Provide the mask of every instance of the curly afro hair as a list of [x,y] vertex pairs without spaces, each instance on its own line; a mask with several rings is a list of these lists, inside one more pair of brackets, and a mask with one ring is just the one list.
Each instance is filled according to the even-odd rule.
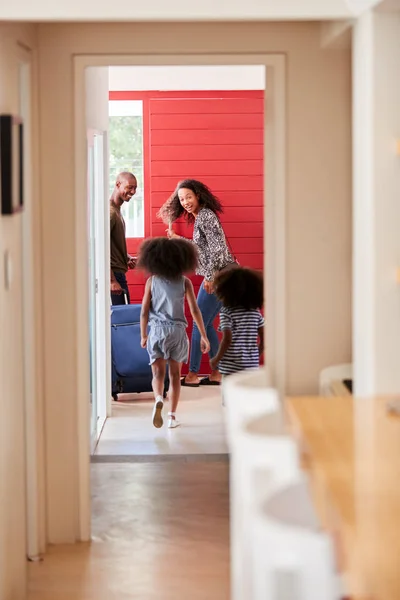
[[225,269],[219,273],[215,279],[214,284],[215,293],[225,307],[233,308],[237,307],[241,307],[247,310],[263,308],[263,273],[246,267],[232,267]]
[[195,218],[192,214],[188,213],[182,206],[179,199],[178,193],[180,189],[190,189],[197,197],[201,208],[208,208],[216,214],[224,212],[222,206],[219,200],[204,183],[194,179],[186,179],[179,182],[175,190],[156,215],[160,218],[167,224],[176,221],[180,216],[184,215],[184,218],[190,223],[194,222]]
[[170,280],[178,279],[186,273],[194,272],[198,264],[197,250],[194,244],[183,239],[176,238],[170,239],[163,237],[158,237],[145,240],[140,246],[137,267],[147,271],[149,274],[159,276],[165,279]]

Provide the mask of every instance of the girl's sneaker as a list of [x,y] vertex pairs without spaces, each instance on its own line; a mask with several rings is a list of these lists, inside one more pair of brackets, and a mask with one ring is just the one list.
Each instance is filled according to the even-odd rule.
[[152,421],[155,428],[161,428],[163,425],[162,408],[163,410],[163,400],[161,396],[157,396],[155,400],[152,417]]
[[168,413],[169,419],[168,424],[168,428],[175,428],[180,426],[180,422],[175,418],[175,414],[171,413]]

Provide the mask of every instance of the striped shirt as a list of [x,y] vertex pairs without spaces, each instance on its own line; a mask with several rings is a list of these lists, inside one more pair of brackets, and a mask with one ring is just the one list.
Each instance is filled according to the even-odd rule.
[[264,319],[259,311],[255,309],[249,310],[239,307],[234,308],[222,307],[220,314],[220,331],[231,330],[232,334],[232,341],[224,356],[219,363],[219,369],[221,373],[225,375],[247,369],[255,368],[259,367],[258,335],[258,329],[264,326]]

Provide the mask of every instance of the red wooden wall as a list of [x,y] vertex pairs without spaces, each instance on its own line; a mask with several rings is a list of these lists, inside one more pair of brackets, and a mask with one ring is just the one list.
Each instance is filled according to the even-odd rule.
[[[145,170],[144,193],[146,208],[145,232],[147,236],[165,235],[166,226],[156,218],[157,211],[175,188],[178,181],[185,178],[196,178],[206,183],[221,200],[224,210],[221,220],[227,237],[239,262],[243,265],[263,269],[263,171],[264,93],[260,91],[223,91],[219,92],[111,92],[110,99],[143,99],[144,152]],[[140,272],[129,272],[128,277],[132,302],[140,302],[142,298],[144,278]],[[179,234],[191,238],[192,228],[181,222],[175,226]],[[141,240],[128,240],[128,251],[132,254],[136,253]],[[193,280],[196,294],[202,278],[194,276]],[[200,372],[208,373],[208,361],[205,357]]]

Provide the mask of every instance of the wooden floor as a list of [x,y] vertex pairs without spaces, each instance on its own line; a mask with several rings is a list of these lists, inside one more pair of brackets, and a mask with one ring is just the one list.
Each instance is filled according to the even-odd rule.
[[228,462],[198,462],[130,463],[125,464],[105,463],[92,465],[93,495],[93,543],[74,546],[59,546],[51,548],[43,563],[29,563],[29,600],[229,600],[229,563]]

